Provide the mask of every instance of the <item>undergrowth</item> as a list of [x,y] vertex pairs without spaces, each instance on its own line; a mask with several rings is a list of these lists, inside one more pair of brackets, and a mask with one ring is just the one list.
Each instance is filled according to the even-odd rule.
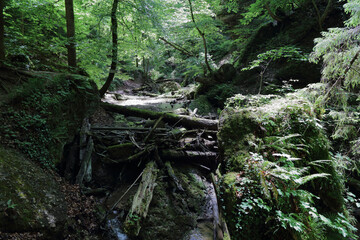
[[279,98],[271,96],[254,97],[250,98],[242,95],[238,95],[227,102],[228,108],[221,114],[225,119],[219,134],[224,157],[222,168],[225,174],[220,183],[220,202],[228,222],[231,235],[236,239],[285,239],[304,240],[357,239],[354,219],[349,212],[348,207],[349,203],[358,201],[345,188],[345,174],[342,165],[347,165],[348,160],[337,155],[332,156],[329,151],[330,144],[320,120],[316,118],[318,113],[312,104],[303,99],[290,95],[285,98]]
[[93,87],[85,78],[79,76],[69,75],[51,75],[41,76],[28,79],[26,83],[13,91],[8,97],[7,103],[1,106],[0,120],[3,124],[0,127],[0,143],[16,148],[26,154],[30,159],[34,160],[47,167],[54,167],[61,157],[61,151],[63,146],[72,136],[88,108],[94,101],[96,94]]

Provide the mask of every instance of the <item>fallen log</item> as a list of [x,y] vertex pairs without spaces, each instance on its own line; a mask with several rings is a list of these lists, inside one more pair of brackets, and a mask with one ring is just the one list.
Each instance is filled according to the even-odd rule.
[[160,153],[160,157],[165,160],[172,161],[187,161],[193,163],[200,164],[210,168],[211,169],[215,169],[217,165],[217,153],[208,151],[208,152],[193,151],[179,150],[167,149],[163,149]]
[[[139,127],[91,127],[91,130],[94,131],[109,131],[114,130],[127,131],[125,130],[134,131],[149,131],[153,128]],[[168,131],[168,129],[164,128],[157,128],[153,131]]]
[[164,116],[165,115],[161,115],[155,123],[151,130],[150,130],[148,134],[145,138],[143,142],[146,143],[150,138],[159,125]]
[[119,144],[111,146],[110,146],[107,148],[107,152],[110,158],[115,159],[124,159],[124,161],[132,155],[134,155],[133,154],[137,148],[132,142],[128,142],[126,143]]
[[101,105],[105,110],[122,114],[126,116],[131,116],[140,117],[144,118],[157,119],[164,115],[163,121],[173,124],[180,124],[188,128],[201,128],[213,130],[218,130],[218,120],[212,120],[206,119],[187,116],[179,115],[171,113],[156,112],[144,109],[140,109],[132,107],[122,106],[112,104],[103,102],[102,101]]
[[141,228],[141,224],[142,220],[146,218],[147,214],[153,195],[153,191],[156,185],[156,181],[157,173],[158,172],[156,163],[153,160],[146,165],[142,175],[142,179],[140,183],[137,191],[133,199],[131,208],[126,218],[124,225],[124,229],[127,234],[131,236],[138,236]]

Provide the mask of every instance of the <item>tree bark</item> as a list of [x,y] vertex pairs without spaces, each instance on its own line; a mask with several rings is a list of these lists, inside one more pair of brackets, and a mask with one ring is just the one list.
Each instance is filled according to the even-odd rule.
[[67,31],[67,36],[68,44],[67,42],[68,58],[68,66],[71,68],[76,68],[76,51],[75,32],[75,24],[74,15],[73,0],[65,0],[66,17]]
[[333,0],[328,0],[327,5],[320,19],[319,20],[319,25],[322,26],[323,26],[325,20],[332,10],[333,6]]
[[209,64],[208,59],[207,45],[205,36],[204,32],[201,31],[197,25],[195,21],[194,15],[193,12],[192,4],[191,0],[188,0],[190,8],[191,17],[195,27],[201,37],[203,41],[204,49],[205,59],[205,63],[207,68],[210,73],[212,72],[212,70]]
[[184,162],[184,161],[203,165],[213,170],[216,169],[217,163],[217,158],[218,154],[217,153],[208,151],[209,152],[195,151],[188,151],[168,149],[162,149],[159,154],[161,158],[162,159],[166,161],[180,161]]
[[162,37],[159,37],[160,41],[161,40],[175,49],[179,51],[185,55],[189,57],[194,57],[194,55],[185,49],[178,45],[169,41],[166,39]]
[[177,189],[177,190],[184,191],[184,189],[181,184],[180,180],[176,177],[175,173],[171,165],[170,161],[167,161],[165,164],[166,169],[169,176],[174,183]]
[[94,143],[91,137],[89,139],[83,159],[80,159],[81,163],[81,166],[79,171],[76,177],[76,179],[75,183],[81,185],[82,185],[84,179],[87,183],[88,182],[91,180],[92,176],[92,161],[91,157],[94,147]]
[[333,5],[332,0],[328,0],[327,5],[323,13],[324,14],[320,14],[320,11],[317,5],[316,4],[315,0],[312,0],[312,3],[314,7],[318,18],[318,22],[320,30],[322,30],[324,22],[327,17],[330,13],[333,7]]
[[111,14],[111,18],[112,42],[112,61],[110,69],[109,74],[105,83],[99,91],[100,97],[103,97],[106,92],[110,86],[112,82],[116,72],[117,63],[118,59],[118,36],[117,32],[118,26],[116,14],[117,12],[117,8],[119,0],[114,0],[113,2]]
[[273,13],[270,8],[268,4],[267,5],[266,3],[265,8],[269,14],[270,16],[270,17],[279,22],[283,21],[283,20]]
[[127,215],[124,226],[126,233],[132,236],[138,236],[141,228],[141,221],[146,218],[147,214],[153,195],[153,191],[156,185],[156,179],[158,170],[157,169],[156,163],[153,161],[147,164],[142,175],[142,179],[139,186],[137,191],[133,199],[133,203],[128,215]]
[[106,103],[100,103],[105,110],[119,113],[128,116],[142,117],[143,118],[157,119],[164,115],[163,121],[173,124],[177,124],[182,125],[187,128],[200,128],[212,130],[218,130],[218,120],[212,120],[199,118],[188,116],[179,115],[171,113],[156,112],[148,110],[122,106]]
[[0,0],[0,66],[5,59],[5,53],[4,36],[4,26],[5,24],[4,19],[4,15],[3,11],[5,6],[5,0]]

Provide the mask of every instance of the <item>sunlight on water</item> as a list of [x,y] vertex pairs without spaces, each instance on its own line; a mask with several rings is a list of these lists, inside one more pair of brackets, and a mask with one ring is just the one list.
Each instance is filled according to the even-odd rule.
[[110,219],[108,222],[108,227],[111,229],[117,240],[129,240],[128,236],[122,232],[121,225],[117,218],[113,218],[115,219]]

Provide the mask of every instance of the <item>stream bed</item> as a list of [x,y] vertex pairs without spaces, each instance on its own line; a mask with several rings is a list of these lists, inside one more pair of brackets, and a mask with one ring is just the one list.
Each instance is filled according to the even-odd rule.
[[[221,234],[218,229],[219,223],[219,210],[215,190],[213,184],[210,179],[210,169],[202,168],[180,159],[172,163],[174,174],[181,186],[180,189],[174,183],[165,169],[166,168],[159,168],[153,193],[153,197],[146,218],[142,220],[140,233],[135,239],[150,240],[156,239],[159,240],[209,240],[222,239]],[[134,166],[130,167],[126,164],[122,166],[121,173],[114,173],[114,168],[103,169],[103,175],[107,175],[106,170],[109,174],[122,176],[115,178],[119,181],[113,191],[107,198],[105,204],[108,210],[115,206],[114,211],[108,216],[107,227],[110,232],[111,239],[122,240],[132,239],[124,233],[123,224],[131,206],[132,201],[139,184],[133,184],[136,177],[139,173],[139,166],[143,163],[139,162],[138,167]],[[141,96],[122,93],[121,95],[117,93],[106,94],[104,101],[113,104],[124,106],[128,106],[156,111],[175,112],[189,104],[189,100],[166,94],[158,96]]]
[[[138,239],[144,239],[148,240],[153,239],[166,240],[164,239],[193,240],[211,240],[218,239],[218,233],[219,217],[217,201],[213,184],[206,177],[208,174],[190,166],[181,164],[182,165],[174,165],[174,170],[184,188],[184,192],[177,192],[165,176],[161,173],[157,181],[152,202],[147,216],[143,223]],[[122,231],[122,223],[124,220],[124,214],[128,209],[129,198],[125,197],[125,200],[118,203],[117,209],[110,217],[108,221],[108,227],[111,232],[114,239],[119,240],[126,240],[131,239]],[[115,190],[109,200],[107,204],[111,205],[124,192]]]

